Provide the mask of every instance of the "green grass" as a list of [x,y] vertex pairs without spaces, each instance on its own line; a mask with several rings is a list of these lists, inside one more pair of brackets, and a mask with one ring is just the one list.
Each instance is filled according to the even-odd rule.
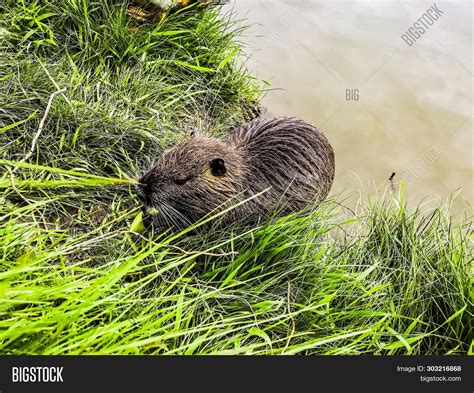
[[[260,96],[258,83],[247,75],[238,55],[240,25],[217,16],[215,10],[179,13],[130,33],[123,4],[97,1],[53,0],[49,1],[5,1],[0,6],[0,353],[9,354],[472,354],[472,217],[459,221],[451,217],[448,202],[433,210],[407,210],[402,189],[397,197],[377,197],[355,213],[347,214],[335,198],[327,201],[315,212],[292,215],[251,228],[231,228],[207,234],[173,233],[132,233],[129,228],[140,208],[133,191],[136,174],[157,157],[161,152],[195,127],[217,136],[256,115]],[[45,116],[47,103],[52,93],[66,87],[66,93],[55,96],[49,113]],[[43,119],[44,125],[30,158],[25,160]]]

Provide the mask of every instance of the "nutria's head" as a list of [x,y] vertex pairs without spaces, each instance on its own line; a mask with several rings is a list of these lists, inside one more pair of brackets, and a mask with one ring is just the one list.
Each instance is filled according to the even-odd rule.
[[164,152],[162,156],[140,180],[140,185],[137,192],[144,206],[145,215],[160,227],[182,229],[194,223],[208,214],[216,212],[223,208],[225,203],[240,194],[241,184],[239,180],[246,169],[242,157],[235,147],[226,142],[211,138],[193,137]]

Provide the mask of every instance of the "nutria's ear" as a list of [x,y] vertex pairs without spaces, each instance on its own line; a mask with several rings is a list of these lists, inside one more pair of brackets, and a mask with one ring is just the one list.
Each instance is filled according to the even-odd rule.
[[210,167],[211,173],[215,176],[223,176],[226,174],[227,170],[225,165],[225,161],[221,158],[216,158],[211,161],[209,165]]

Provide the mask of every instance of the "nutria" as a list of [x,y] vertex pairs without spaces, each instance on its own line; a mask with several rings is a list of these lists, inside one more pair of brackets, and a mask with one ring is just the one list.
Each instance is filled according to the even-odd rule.
[[225,213],[217,220],[224,225],[243,220],[252,222],[274,215],[282,216],[302,209],[309,205],[317,205],[327,196],[332,184],[335,166],[333,150],[324,135],[314,127],[296,118],[284,117],[260,117],[236,129],[223,141],[217,139],[199,136],[193,136],[166,152],[139,181],[141,185],[137,192],[144,205],[143,211],[150,216],[153,222],[161,227],[182,229],[198,221],[208,214],[213,214],[260,194]]

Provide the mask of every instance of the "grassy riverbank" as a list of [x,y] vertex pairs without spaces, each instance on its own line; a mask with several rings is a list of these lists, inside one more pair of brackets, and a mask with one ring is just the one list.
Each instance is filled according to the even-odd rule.
[[231,229],[198,237],[173,233],[135,235],[128,230],[140,207],[133,191],[133,177],[164,150],[195,128],[214,135],[223,134],[258,113],[259,83],[245,73],[239,58],[238,36],[241,25],[219,17],[215,11],[197,12],[190,10],[167,17],[159,23],[133,27],[122,3],[66,0],[34,2],[5,1],[0,6],[0,352],[4,354],[454,354],[471,353],[472,281],[472,220],[458,222],[450,216],[447,204],[431,211],[408,211],[402,195],[377,199],[349,216],[334,198],[310,215],[294,215],[247,230]]

